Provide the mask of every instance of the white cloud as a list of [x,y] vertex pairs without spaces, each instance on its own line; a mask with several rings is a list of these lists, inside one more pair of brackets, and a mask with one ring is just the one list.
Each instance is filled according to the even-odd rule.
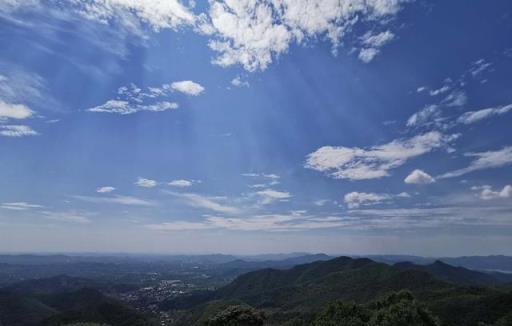
[[254,185],[249,185],[249,188],[264,188],[268,186],[265,184],[252,184]]
[[409,127],[424,126],[429,125],[435,122],[440,117],[441,111],[437,105],[429,105],[421,110],[413,114],[407,121],[406,125]]
[[410,194],[406,192],[402,192],[397,194],[377,193],[356,192],[346,193],[343,199],[349,209],[356,209],[362,206],[377,205],[386,202],[391,202],[395,199],[404,199],[411,198]]
[[263,188],[277,185],[280,183],[279,178],[280,180],[280,176],[272,173],[243,173],[242,176],[247,177],[252,177],[257,178],[268,179],[271,181],[263,181],[262,179],[262,183],[251,185],[248,187],[253,188]]
[[257,177],[261,175],[257,173],[256,173],[242,173],[241,175],[245,177]]
[[180,187],[189,187],[193,185],[193,181],[192,181],[181,179],[177,180],[174,180],[168,183],[169,186]]
[[104,197],[82,196],[73,196],[73,198],[87,202],[97,203],[116,204],[131,206],[152,206],[156,205],[152,202],[148,201],[132,196],[127,196],[117,195],[112,197]]
[[495,151],[491,151],[475,153],[469,153],[465,156],[472,157],[477,157],[469,165],[468,167],[448,172],[438,177],[441,178],[449,178],[461,176],[468,173],[476,171],[481,170],[492,168],[497,168],[512,164],[512,147],[504,147],[503,149]]
[[380,48],[387,44],[395,38],[395,35],[388,30],[388,31],[381,32],[377,34],[372,34],[372,32],[368,32],[361,37],[361,42],[364,47],[360,51],[358,56],[360,60],[366,63],[373,61],[374,57],[380,53]]
[[34,6],[39,4],[39,0],[4,0],[0,2],[0,11],[4,11],[7,12],[21,8],[27,6]]
[[167,231],[202,230],[209,229],[223,229],[235,231],[259,231],[278,232],[303,231],[315,229],[324,229],[338,227],[342,227],[349,224],[349,220],[336,216],[329,216],[321,217],[304,215],[303,212],[292,212],[288,214],[275,214],[250,216],[245,218],[233,217],[209,216],[205,219],[199,222],[179,221],[167,222],[159,224],[151,224],[144,226],[150,230]]
[[389,42],[394,39],[395,35],[388,30],[377,34],[372,34],[371,32],[367,32],[361,39],[362,40],[362,44],[367,46],[370,47],[379,48],[383,46]]
[[33,111],[25,105],[21,104],[13,104],[4,102],[0,98],[0,121],[4,119],[25,119],[30,117],[33,115]]
[[204,87],[199,84],[189,80],[174,82],[171,84],[171,88],[182,93],[194,96],[197,96],[204,92]]
[[277,200],[284,200],[288,199],[292,197],[290,193],[288,192],[284,192],[278,191],[271,189],[267,189],[260,191],[256,192],[257,195],[261,197],[261,203],[262,205],[266,205],[271,203]]
[[484,59],[480,59],[472,63],[472,65],[470,69],[470,73],[471,73],[474,78],[490,68],[493,65]]
[[6,203],[0,203],[0,208],[12,210],[28,210],[38,208],[43,208],[43,206],[42,205],[32,204],[25,202],[8,202]]
[[389,175],[389,171],[402,165],[409,159],[425,154],[439,148],[447,147],[449,143],[458,137],[455,135],[444,135],[437,131],[433,131],[407,139],[399,139],[383,145],[376,146],[366,149],[355,147],[354,148],[325,146],[320,148],[307,156],[306,167],[318,171],[327,173],[330,176],[337,179],[344,179],[357,180],[381,178]]
[[510,185],[505,185],[502,190],[495,191],[489,186],[484,186],[482,190],[481,191],[480,198],[485,200],[489,200],[503,198],[512,198],[512,186]]
[[181,199],[187,204],[193,207],[206,209],[221,213],[230,214],[235,214],[239,213],[239,209],[235,207],[223,204],[218,202],[216,198],[213,198],[191,193],[180,193],[166,192]]
[[140,177],[139,177],[135,184],[136,185],[140,187],[147,188],[152,188],[158,185],[157,181]]
[[467,96],[465,92],[460,90],[456,90],[449,94],[442,102],[445,105],[449,107],[457,107],[465,105],[467,102]]
[[378,49],[370,48],[366,48],[361,50],[360,51],[358,57],[359,59],[365,63],[369,63],[370,62],[378,55],[379,51]]
[[0,135],[2,136],[11,137],[15,137],[34,136],[39,135],[39,133],[34,130],[30,127],[26,125],[0,125]]
[[248,81],[244,80],[239,76],[237,76],[231,81],[231,85],[235,86],[236,87],[248,87],[250,86]]
[[[302,45],[310,41],[324,38],[331,41],[334,53],[340,45],[345,34],[353,31],[352,27],[358,23],[369,22],[374,25],[386,25],[398,12],[407,0],[241,0],[211,0],[207,12],[196,14],[179,0],[73,0],[69,6],[61,6],[59,2],[52,2],[32,0],[28,1],[9,0],[0,4],[0,11],[13,12],[17,9],[57,12],[56,16],[81,17],[102,24],[115,26],[119,29],[146,38],[148,29],[155,31],[163,29],[179,30],[184,27],[191,27],[195,32],[210,36],[209,47],[219,54],[212,61],[222,66],[240,64],[248,71],[263,70],[279,56],[287,51],[292,43]],[[391,33],[389,31],[367,37],[375,44],[382,44],[390,38]],[[367,50],[379,51],[376,46]],[[371,56],[363,55],[366,61]]]
[[112,192],[117,188],[110,186],[102,186],[104,187],[100,187],[95,190],[99,193],[108,193]]
[[111,113],[123,115],[133,114],[141,111],[154,112],[161,112],[169,110],[174,110],[179,107],[178,103],[167,100],[173,91],[177,91],[196,96],[201,94],[204,90],[203,86],[191,81],[182,81],[169,84],[164,84],[154,87],[148,87],[143,89],[134,84],[120,87],[117,93],[119,98],[112,99],[101,105],[86,110],[86,111],[100,113]]
[[321,200],[317,200],[313,202],[315,206],[317,206],[321,207],[326,205],[329,201],[330,200],[323,199],[319,199]]
[[95,107],[87,109],[88,112],[103,113],[113,113],[122,115],[126,115],[135,113],[143,111],[156,112],[160,112],[164,111],[177,109],[179,107],[177,103],[173,102],[159,102],[154,104],[148,105],[130,104],[129,102],[121,100],[108,100],[105,104]]
[[353,0],[342,2],[335,0],[275,0],[265,1],[243,0],[241,1],[212,1],[206,22],[208,26],[207,31],[213,38],[210,42],[210,47],[220,55],[213,62],[224,67],[239,63],[247,70],[252,71],[260,69],[264,70],[275,58],[287,51],[291,43],[303,44],[309,40],[324,36],[329,39],[335,50],[340,43],[341,39],[350,26],[365,20],[382,21],[394,15],[399,11],[402,0],[373,0],[369,1]]
[[431,96],[435,96],[448,92],[451,88],[450,86],[446,85],[445,85],[437,89],[429,91],[429,93]]
[[391,199],[391,196],[387,194],[368,193],[362,192],[353,192],[347,193],[344,197],[344,201],[350,209],[357,208],[361,205],[377,204],[387,200]]
[[176,29],[184,25],[192,25],[195,20],[194,14],[177,0],[168,0],[164,1],[152,0],[77,0],[72,3],[75,5],[74,10],[87,19],[97,21],[104,24],[111,23],[117,23],[129,30],[137,34],[143,34],[144,24],[156,31],[163,29]]
[[272,180],[280,179],[280,176],[275,174],[262,174],[261,176],[265,178],[274,179]]
[[512,104],[510,104],[505,106],[493,107],[480,110],[476,111],[472,111],[466,112],[458,118],[457,122],[464,124],[471,124],[491,117],[496,116],[502,115],[512,111]]
[[396,197],[401,198],[411,198],[411,195],[409,193],[405,192],[402,192],[398,194],[397,193]]
[[417,88],[416,91],[417,93],[421,93],[427,90],[427,87],[423,86],[421,86]]
[[410,184],[429,184],[435,182],[435,179],[431,176],[425,172],[419,169],[416,169],[410,173],[404,180],[405,183]]
[[[32,107],[50,107],[55,108],[60,106],[47,91],[45,80],[38,75],[31,72],[26,72],[23,67],[16,66],[11,64],[6,64],[0,61],[0,70],[6,73],[0,79],[0,110],[7,114],[7,118],[22,119],[33,117],[34,113]],[[3,115],[0,112],[0,120]]]

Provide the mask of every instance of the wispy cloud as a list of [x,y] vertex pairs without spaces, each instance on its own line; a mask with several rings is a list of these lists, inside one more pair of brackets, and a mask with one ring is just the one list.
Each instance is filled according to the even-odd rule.
[[501,150],[482,152],[465,154],[465,156],[470,157],[476,157],[467,167],[445,173],[437,178],[449,178],[461,176],[471,172],[493,168],[497,168],[512,164],[512,147],[505,147]]
[[267,189],[256,192],[257,195],[261,197],[261,203],[262,205],[266,205],[270,204],[275,201],[280,200],[278,201],[286,200],[292,197],[290,193],[288,192],[278,191],[271,189]]
[[219,202],[217,198],[213,197],[209,197],[197,194],[191,193],[183,193],[167,192],[166,193],[170,194],[180,199],[185,203],[190,206],[209,210],[221,213],[232,214],[236,214],[241,211],[236,207],[227,205]]
[[470,70],[471,75],[474,77],[476,77],[486,71],[489,70],[492,65],[492,63],[488,62],[484,59],[480,59],[472,63]]
[[496,116],[502,115],[512,111],[512,104],[503,106],[493,107],[475,111],[470,111],[466,112],[457,119],[457,122],[464,124],[472,124],[480,121],[486,119]]
[[31,128],[30,126],[24,125],[0,125],[0,134],[1,136],[10,137],[17,137],[34,136],[39,135],[39,133]]
[[406,126],[411,127],[423,127],[427,126],[436,125],[442,122],[441,115],[441,108],[437,105],[429,105],[414,114],[407,120]]
[[116,204],[132,206],[155,206],[155,203],[150,201],[131,196],[118,195],[110,197],[103,197],[85,196],[78,195],[72,197],[82,201],[101,204]]
[[329,200],[323,199],[318,199],[320,200],[316,200],[312,203],[316,206],[320,206],[319,207],[325,206],[328,202],[329,204]]
[[33,204],[25,202],[8,202],[6,203],[0,203],[0,208],[11,210],[28,210],[32,209],[43,208],[44,206],[36,204]]
[[70,212],[43,212],[43,214],[46,219],[61,222],[67,223],[88,224],[93,222],[88,218],[88,217],[72,211]]
[[110,113],[123,115],[127,115],[145,111],[148,112],[160,112],[178,109],[179,104],[173,101],[169,101],[168,98],[175,91],[181,92],[189,95],[198,96],[204,91],[204,87],[199,84],[192,81],[181,81],[168,84],[163,84],[159,86],[149,87],[143,89],[134,84],[126,86],[120,87],[117,92],[118,98],[109,100],[103,104],[98,106],[86,109],[87,112],[104,113]]
[[368,32],[361,37],[361,42],[363,46],[359,53],[358,57],[362,62],[368,63],[374,59],[380,52],[380,48],[387,44],[395,38],[394,34],[388,30],[386,31],[375,34]]
[[449,107],[459,107],[465,105],[467,102],[467,96],[464,90],[455,90],[443,99],[442,104],[443,104]]
[[177,109],[179,107],[177,103],[173,102],[160,102],[149,105],[132,104],[126,101],[118,100],[110,100],[105,103],[99,106],[87,109],[88,112],[101,113],[112,113],[116,114],[125,115],[133,114],[139,112],[145,111],[150,112],[160,112]]
[[461,206],[453,205],[445,205],[433,207],[396,208],[360,209],[352,210],[348,212],[353,218],[355,222],[353,226],[368,230],[395,229],[444,228],[448,226],[512,226],[512,222],[510,219],[510,207],[491,206],[483,205],[474,205],[474,198],[471,203],[465,203]]
[[186,25],[192,25],[195,20],[193,13],[178,0],[159,1],[151,0],[141,0],[137,1],[123,0],[112,0],[107,2],[102,0],[79,0],[71,2],[68,6],[52,6],[52,3],[46,3],[40,0],[19,1],[15,0],[0,3],[0,11],[31,10],[42,10],[44,9],[65,12],[76,16],[80,16],[85,19],[105,24],[115,24],[137,35],[143,35],[147,26],[155,31],[163,29],[171,29],[175,30],[181,26]]
[[298,212],[293,212],[286,214],[279,214],[257,215],[244,218],[234,217],[208,216],[203,220],[198,222],[182,221],[165,222],[158,224],[149,224],[145,227],[153,230],[164,231],[204,230],[207,229],[222,229],[236,231],[258,231],[279,232],[302,231],[317,229],[325,229],[345,226],[349,223],[348,219],[336,216],[327,216],[317,217],[311,216]]
[[431,96],[435,96],[440,95],[449,91],[452,88],[448,85],[443,85],[443,86],[437,89],[430,90],[429,93]]
[[241,78],[243,77],[239,76],[238,76],[233,79],[232,78],[231,85],[232,85],[236,87],[249,87],[250,85],[248,81]]
[[446,148],[448,144],[458,137],[455,135],[445,135],[437,131],[433,131],[407,139],[398,139],[386,144],[372,147],[366,149],[355,147],[340,147],[324,146],[307,156],[306,167],[315,170],[326,173],[330,176],[337,179],[344,179],[357,180],[381,178],[389,175],[389,171],[402,165],[410,159],[430,152],[439,148]]

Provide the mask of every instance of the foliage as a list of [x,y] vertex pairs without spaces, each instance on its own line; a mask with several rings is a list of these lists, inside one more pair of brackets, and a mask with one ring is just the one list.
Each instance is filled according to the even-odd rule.
[[314,326],[438,326],[440,322],[426,309],[418,304],[410,292],[406,291],[402,291],[390,295],[383,300],[377,302],[366,306],[359,305],[352,303],[335,302],[328,305],[326,309],[318,316],[314,322]]
[[375,309],[368,326],[439,326],[440,324],[437,318],[433,316],[430,312],[416,301],[411,293],[407,291],[403,291],[392,294],[385,299],[374,304]]
[[367,326],[370,318],[370,311],[362,307],[353,303],[347,303],[336,301],[336,302],[329,304],[325,310],[321,313],[319,315],[314,322],[314,326]]
[[260,326],[264,324],[265,318],[263,313],[249,306],[243,305],[239,305],[235,306],[231,306],[220,312],[216,315],[205,322],[205,326]]

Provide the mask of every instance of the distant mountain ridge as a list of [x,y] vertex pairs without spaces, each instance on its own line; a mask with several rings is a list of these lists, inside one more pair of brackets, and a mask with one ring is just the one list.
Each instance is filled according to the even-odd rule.
[[[298,252],[296,253],[245,255],[213,254],[188,255],[182,254],[89,254],[0,254],[0,264],[21,265],[73,264],[80,263],[124,263],[132,261],[143,262],[170,262],[196,264],[224,264],[241,260],[248,262],[258,262],[263,263],[273,261],[279,262],[296,259],[300,257],[308,257],[321,256],[333,258],[336,257],[320,253],[316,254]],[[354,255],[353,258],[369,258],[375,261],[390,264],[394,264],[400,262],[410,262],[423,265],[431,264],[438,260],[454,266],[458,266],[481,271],[489,271],[508,272],[512,273],[512,256],[499,255],[477,256],[443,257],[426,257],[410,255]]]
[[383,262],[389,264],[393,264],[401,262],[411,262],[417,264],[425,265],[434,263],[436,261],[441,261],[453,266],[458,266],[473,270],[493,272],[492,271],[512,273],[512,256],[499,255],[477,256],[445,257],[425,257],[409,255],[368,255],[364,256],[354,256],[355,258],[362,257],[366,257],[376,261]]

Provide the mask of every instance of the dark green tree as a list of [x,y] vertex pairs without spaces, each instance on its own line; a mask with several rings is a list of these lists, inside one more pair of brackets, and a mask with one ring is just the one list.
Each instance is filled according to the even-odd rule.
[[440,326],[439,321],[425,308],[416,301],[411,293],[407,291],[396,292],[383,299],[366,306],[357,305],[353,303],[336,302],[329,305],[323,312],[318,315],[313,324],[315,326]]
[[370,318],[370,311],[359,306],[353,303],[346,303],[337,301],[328,305],[324,310],[314,321],[314,326],[366,326]]
[[205,322],[205,326],[262,326],[265,320],[265,316],[262,312],[255,309],[249,306],[241,305],[231,306],[220,312]]
[[386,298],[374,304],[375,308],[369,321],[368,326],[439,326],[440,324],[437,318],[432,315],[428,310],[416,301],[411,293],[407,291],[402,291],[397,293],[392,294]]

